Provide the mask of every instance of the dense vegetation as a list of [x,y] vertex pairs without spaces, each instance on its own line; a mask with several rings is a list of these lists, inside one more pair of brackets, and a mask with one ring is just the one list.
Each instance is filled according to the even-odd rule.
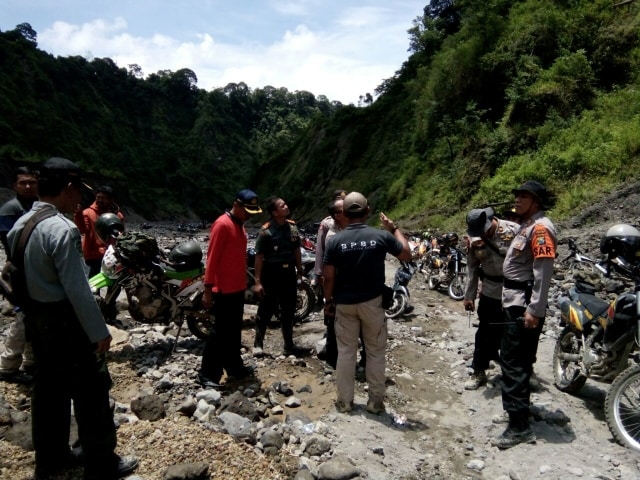
[[82,159],[83,165],[115,180],[140,182],[128,190],[139,212],[150,204],[164,216],[187,208],[203,216],[220,207],[239,184],[252,185],[262,195],[283,194],[301,219],[320,215],[329,192],[338,187],[360,190],[369,196],[376,210],[384,210],[413,228],[459,226],[467,208],[510,199],[510,189],[528,177],[543,181],[557,194],[556,218],[562,218],[625,180],[637,178],[640,167],[640,14],[637,1],[597,0],[431,0],[409,31],[410,56],[397,72],[378,87],[376,101],[364,108],[345,106],[305,93],[270,88],[252,90],[242,83],[207,92],[197,89],[194,71],[160,72],[142,80],[131,70],[118,69],[109,59],[53,58],[36,49],[35,34],[24,27],[0,34],[0,158],[36,158],[55,153]]
[[0,156],[4,165],[27,161],[39,161],[54,155],[70,158],[95,175],[95,182],[113,183],[121,201],[149,218],[169,218],[193,213],[204,218],[210,218],[228,204],[237,190],[253,183],[255,173],[263,158],[271,157],[289,147],[315,117],[329,117],[341,105],[303,91],[290,92],[285,88],[266,87],[252,91],[245,83],[233,84],[207,92],[197,88],[197,76],[192,70],[160,71],[142,79],[139,65],[130,65],[129,69],[119,68],[110,58],[54,57],[37,48],[37,35],[28,24],[21,24],[13,30],[0,33]]

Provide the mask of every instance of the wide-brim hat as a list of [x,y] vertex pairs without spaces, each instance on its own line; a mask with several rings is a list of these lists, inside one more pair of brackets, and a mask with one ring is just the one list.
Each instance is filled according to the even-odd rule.
[[529,193],[534,196],[539,200],[541,204],[546,205],[549,199],[549,195],[547,190],[545,186],[539,182],[533,180],[529,180],[520,185],[519,187],[512,190],[512,194],[516,195],[516,194],[521,192],[525,192]]

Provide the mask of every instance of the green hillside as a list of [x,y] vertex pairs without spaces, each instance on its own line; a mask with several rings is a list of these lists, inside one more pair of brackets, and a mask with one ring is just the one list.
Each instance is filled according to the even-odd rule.
[[208,92],[197,88],[197,73],[187,70],[158,72],[143,80],[136,76],[136,68],[120,69],[110,59],[55,58],[37,49],[37,34],[24,24],[0,35],[0,155],[3,162],[42,158],[55,154],[78,160],[88,170],[114,181],[135,210],[157,218],[191,214],[208,218],[224,207],[235,189],[248,184],[262,196],[283,195],[302,222],[322,216],[329,193],[337,187],[359,190],[368,195],[375,211],[383,210],[409,228],[459,228],[469,207],[510,200],[510,190],[526,179],[537,179],[550,186],[558,199],[552,215],[559,219],[574,213],[620,183],[637,178],[640,169],[639,4],[634,1],[617,3],[609,0],[524,0],[433,0],[407,29],[410,48],[406,62],[378,88],[376,101],[363,107],[347,106],[307,93],[269,87],[254,90],[241,83]]

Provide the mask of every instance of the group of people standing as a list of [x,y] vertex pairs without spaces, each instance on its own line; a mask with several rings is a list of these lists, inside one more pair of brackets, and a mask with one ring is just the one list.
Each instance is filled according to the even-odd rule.
[[[105,355],[110,348],[111,336],[87,282],[90,272],[97,273],[105,246],[95,235],[95,220],[105,211],[123,219],[109,187],[100,187],[88,209],[77,208],[88,188],[82,181],[80,168],[68,159],[56,157],[47,160],[37,172],[24,167],[17,170],[14,181],[15,198],[0,208],[0,237],[9,258],[27,221],[44,208],[52,214],[36,225],[24,251],[24,265],[31,302],[25,312],[18,311],[0,362],[2,379],[20,370],[33,373],[32,428],[36,462],[36,478],[47,478],[75,464],[84,464],[85,479],[117,479],[137,468],[137,458],[116,455],[116,433],[109,401],[110,379]],[[475,388],[485,383],[489,361],[499,359],[503,373],[503,405],[509,416],[508,429],[494,442],[500,449],[536,439],[529,425],[529,380],[542,327],[556,247],[555,229],[543,212],[548,193],[540,183],[529,181],[514,190],[516,212],[522,217],[522,225],[498,219],[490,208],[470,211],[467,220],[470,239],[469,276],[464,305],[474,311],[479,281],[482,285],[478,303],[479,328],[476,338],[472,381]],[[383,213],[379,213],[380,229],[366,225],[371,210],[367,198],[359,192],[336,191],[329,207],[329,216],[319,226],[315,271],[323,286],[326,333],[326,361],[336,369],[337,399],[335,405],[338,412],[347,413],[353,409],[358,343],[362,339],[368,386],[367,411],[377,414],[384,411],[387,328],[383,302],[385,283],[385,258],[388,253],[405,262],[411,259],[410,245],[398,226]],[[257,194],[250,189],[239,190],[230,208],[218,217],[211,226],[202,303],[216,318],[215,327],[204,348],[198,381],[205,387],[220,388],[222,376],[241,378],[253,375],[253,367],[244,364],[241,354],[241,334],[247,278],[247,234],[244,223],[262,211]],[[296,294],[302,275],[299,232],[284,198],[274,196],[265,207],[271,218],[261,226],[256,242],[255,289],[261,300],[257,314],[253,355],[264,354],[264,339],[270,317],[279,311],[285,355],[301,355],[306,352],[292,341]],[[70,407],[72,400],[79,431],[80,454],[69,449]],[[33,352],[26,347],[25,330]]]
[[[465,388],[473,390],[487,383],[486,371],[491,360],[499,361],[502,371],[502,401],[507,429],[491,442],[502,450],[522,443],[534,443],[537,437],[529,425],[530,409],[531,379],[539,338],[543,328],[549,290],[557,248],[557,239],[554,225],[544,214],[550,199],[547,189],[538,181],[528,181],[512,191],[515,197],[515,212],[520,218],[520,224],[497,218],[491,208],[471,210],[467,216],[467,223],[470,246],[468,257],[468,278],[464,299],[465,310],[474,311],[476,297],[479,324],[475,339],[475,347],[472,365],[473,373]],[[482,287],[478,297],[479,283]]]

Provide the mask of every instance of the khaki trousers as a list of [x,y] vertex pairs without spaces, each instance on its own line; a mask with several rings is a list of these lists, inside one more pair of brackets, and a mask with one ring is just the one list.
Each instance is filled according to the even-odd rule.
[[13,321],[10,325],[6,338],[4,347],[4,351],[0,356],[0,372],[5,373],[12,373],[18,371],[21,366],[26,367],[33,367],[34,361],[31,343],[26,341],[24,318],[25,316],[22,311],[18,311]]
[[358,343],[361,328],[366,351],[366,378],[369,388],[369,402],[383,402],[385,393],[385,354],[387,339],[387,327],[384,309],[381,305],[383,297],[379,296],[368,301],[356,304],[337,304],[336,309],[335,331],[338,349],[338,355],[336,372],[337,392],[338,401],[348,404],[354,400],[355,375]]

